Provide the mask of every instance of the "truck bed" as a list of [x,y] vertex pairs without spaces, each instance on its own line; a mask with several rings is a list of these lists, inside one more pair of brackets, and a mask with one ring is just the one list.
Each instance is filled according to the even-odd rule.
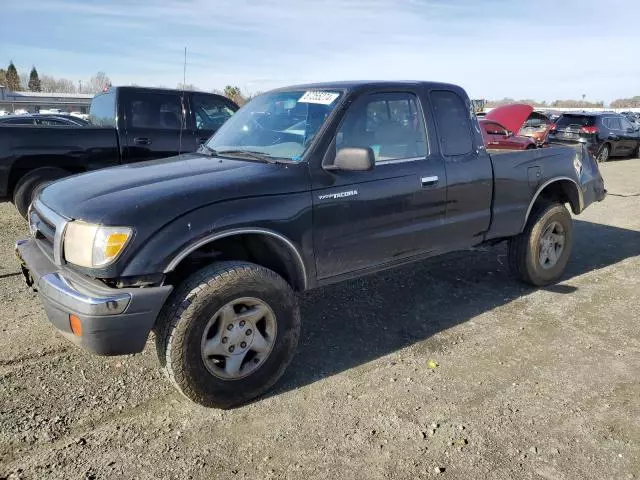
[[553,145],[547,148],[527,150],[511,150],[489,151],[494,171],[493,217],[490,230],[487,235],[487,240],[507,237],[515,235],[522,231],[531,203],[539,189],[543,187],[546,179],[566,178],[567,181],[575,182],[567,176],[567,165],[573,165],[576,171],[578,183],[583,191],[584,208],[605,192],[600,192],[601,186],[589,185],[599,178],[598,169],[594,159],[582,145],[565,146]]
[[43,166],[59,167],[73,172],[77,172],[110,166],[119,164],[119,145],[116,128],[108,127],[80,126],[76,127],[62,126],[39,126],[5,125],[0,127],[0,199],[8,195],[19,172],[13,167],[19,165],[20,170],[29,170]]

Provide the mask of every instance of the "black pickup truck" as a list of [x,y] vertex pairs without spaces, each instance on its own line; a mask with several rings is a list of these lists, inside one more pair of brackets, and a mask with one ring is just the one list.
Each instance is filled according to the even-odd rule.
[[563,274],[572,250],[573,222],[566,205],[576,214],[607,195],[597,164],[581,145],[491,154],[484,147],[481,131],[465,91],[454,85],[425,82],[362,82],[307,85],[276,90],[258,96],[237,112],[198,152],[165,159],[90,172],[52,183],[39,193],[29,212],[31,237],[15,245],[27,282],[38,290],[50,321],[66,336],[99,355],[140,353],[153,329],[159,359],[175,386],[187,397],[203,405],[226,408],[248,401],[274,385],[292,359],[298,340],[301,320],[295,293],[456,250],[508,241],[508,260],[517,278],[535,286],[556,282]]
[[3,125],[0,129],[0,199],[11,198],[19,212],[25,217],[35,192],[51,181],[77,173],[121,164],[169,157],[182,152],[193,152],[214,133],[239,108],[235,103],[223,96],[210,93],[136,87],[114,87],[93,97],[90,108],[91,126],[47,126]]

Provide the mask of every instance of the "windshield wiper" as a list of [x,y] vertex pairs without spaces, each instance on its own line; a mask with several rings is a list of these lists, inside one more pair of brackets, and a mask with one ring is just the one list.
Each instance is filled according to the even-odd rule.
[[285,159],[277,157],[273,157],[267,153],[240,149],[229,149],[227,150],[218,151],[214,151],[213,155],[220,156],[230,156],[238,158],[250,158],[256,160],[263,161],[269,163],[289,163]]

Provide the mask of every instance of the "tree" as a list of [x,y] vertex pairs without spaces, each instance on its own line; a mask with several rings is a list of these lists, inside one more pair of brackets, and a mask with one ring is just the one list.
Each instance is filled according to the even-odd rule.
[[41,83],[36,69],[34,65],[30,73],[28,85],[29,90],[33,92],[41,92],[42,90]]
[[55,81],[55,92],[60,93],[76,93],[77,89],[75,83],[71,80],[62,78]]
[[55,92],[56,85],[56,81],[55,78],[47,75],[43,75],[40,79],[41,85],[41,91],[46,92]]
[[236,103],[241,106],[247,101],[241,91],[239,87],[235,86],[227,85],[224,89],[224,95]]
[[85,90],[83,87],[83,92],[90,93],[97,93],[101,92],[106,88],[111,87],[111,81],[107,75],[103,72],[97,72],[89,81]]
[[613,108],[640,108],[640,96],[635,96],[631,98],[625,98],[617,99],[611,102],[610,106]]
[[546,107],[547,105],[546,101],[541,102],[531,99],[523,99],[517,100],[510,98],[504,98],[501,100],[490,100],[486,101],[485,106],[487,108],[493,108],[505,105],[516,103],[522,103],[534,106],[535,107]]
[[20,91],[20,78],[18,74],[17,70],[13,62],[11,61],[7,69],[6,78],[6,85],[10,91]]
[[551,107],[560,108],[599,108],[605,106],[603,101],[592,102],[584,100],[579,100],[569,99],[567,100],[556,100],[551,103]]
[[7,82],[6,74],[6,70],[2,69],[0,69],[0,86],[6,86]]

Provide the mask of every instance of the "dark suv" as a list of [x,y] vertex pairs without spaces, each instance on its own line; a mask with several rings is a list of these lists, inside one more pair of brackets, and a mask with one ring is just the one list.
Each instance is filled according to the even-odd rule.
[[596,157],[599,162],[605,162],[609,157],[634,155],[640,157],[640,130],[630,122],[622,115],[614,113],[565,113],[555,122],[555,128],[550,133],[549,140],[556,143],[585,143],[590,153]]

